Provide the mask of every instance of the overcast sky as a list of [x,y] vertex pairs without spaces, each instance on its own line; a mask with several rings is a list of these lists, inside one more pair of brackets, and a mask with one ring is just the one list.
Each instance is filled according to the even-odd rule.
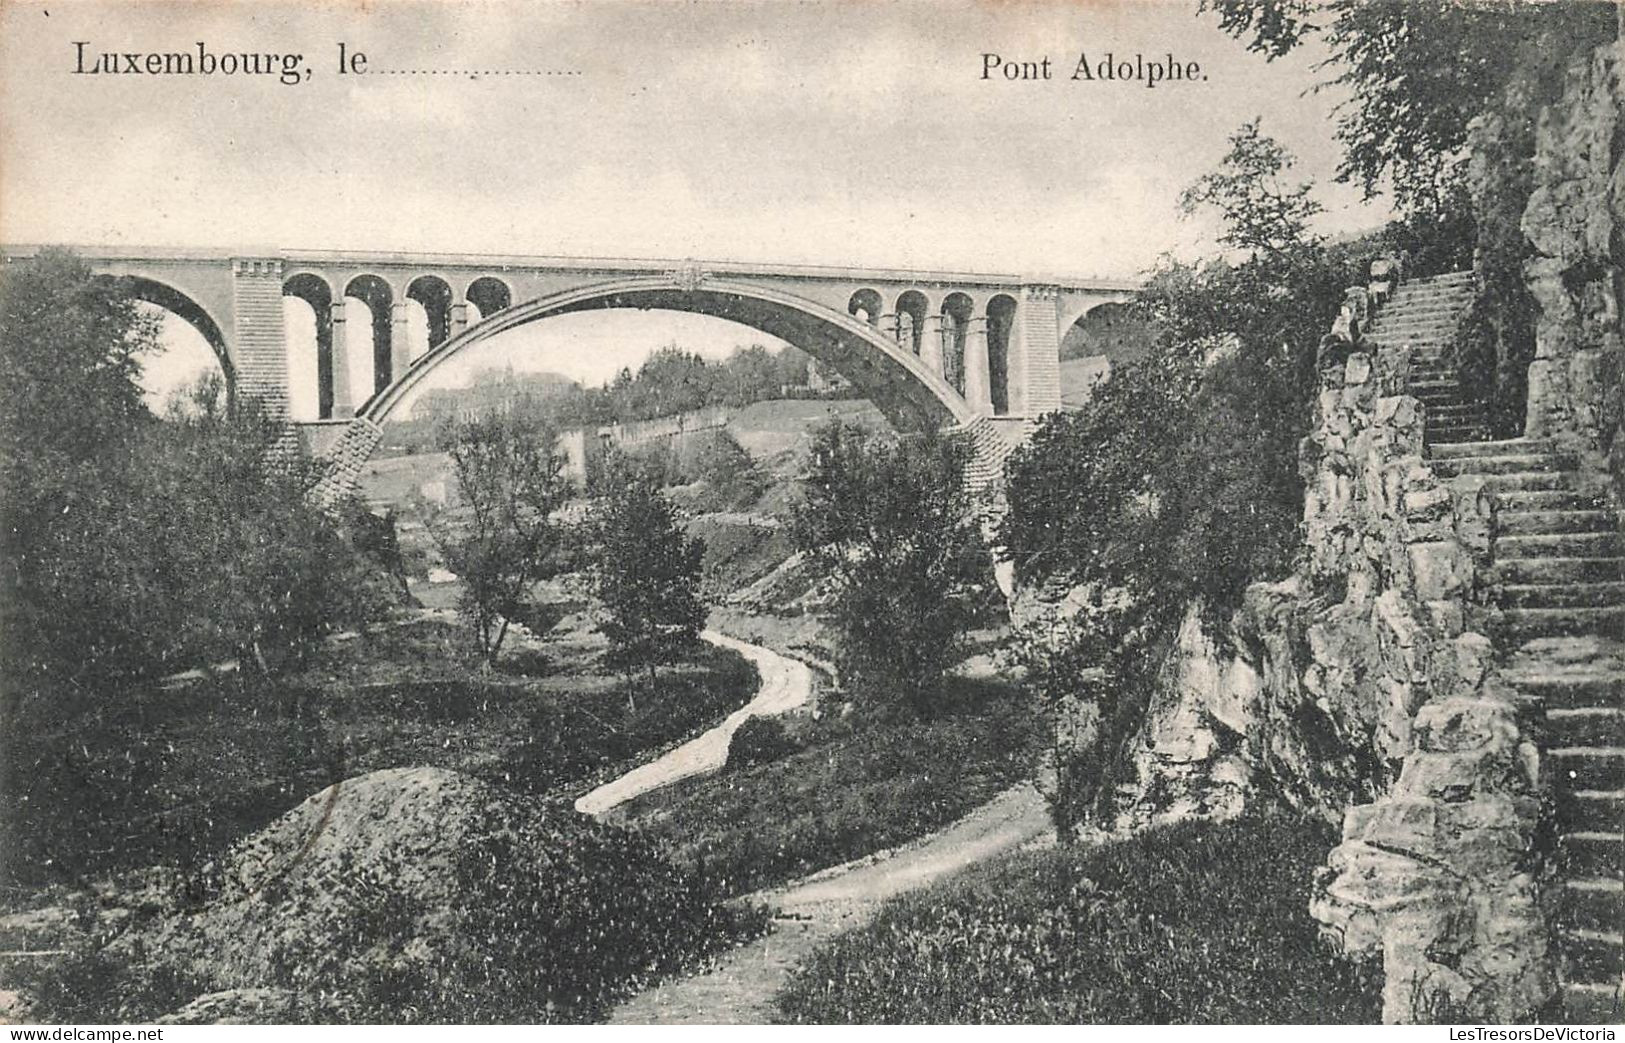
[[[1164,251],[1200,249],[1212,226],[1175,218],[1178,192],[1224,153],[1226,135],[1252,116],[1300,157],[1303,175],[1321,183],[1327,232],[1372,226],[1385,214],[1329,180],[1338,156],[1329,115],[1337,95],[1305,93],[1319,78],[1309,51],[1269,65],[1224,35],[1192,2],[669,3],[102,3],[6,1],[0,9],[0,227],[5,241],[449,251],[712,258],[1040,273],[1134,275]],[[310,77],[290,87],[271,77],[74,75],[76,39],[99,51],[267,51],[302,54]],[[1070,81],[1081,53],[1098,63],[1108,54],[1200,62],[1206,81],[1163,86]],[[982,80],[985,52],[1013,60],[1051,58],[1050,82]],[[368,55],[367,75],[337,73],[339,42]]]

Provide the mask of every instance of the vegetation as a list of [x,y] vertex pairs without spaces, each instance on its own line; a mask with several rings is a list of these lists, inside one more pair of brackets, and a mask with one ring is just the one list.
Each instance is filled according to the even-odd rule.
[[448,566],[462,581],[458,605],[487,664],[495,661],[512,621],[534,614],[527,604],[530,585],[548,576],[557,563],[563,533],[553,516],[571,491],[556,451],[557,433],[531,410],[513,409],[447,421],[441,443],[451,459],[462,503],[455,524],[444,518],[434,531]]
[[387,835],[374,846],[313,853],[314,865],[297,864],[271,889],[244,897],[229,880],[199,916],[157,930],[160,944],[150,960],[129,966],[96,949],[83,950],[30,984],[43,1020],[150,1022],[206,991],[228,986],[246,971],[258,988],[295,989],[303,1005],[296,1020],[347,1023],[564,1023],[600,1020],[610,1006],[659,977],[693,967],[704,956],[762,928],[760,913],[728,909],[698,880],[663,861],[637,836],[593,825],[569,809],[510,800],[486,800],[457,817],[460,844],[409,833],[411,845]]
[[460,628],[434,620],[399,626],[313,650],[304,665],[272,679],[232,673],[170,690],[135,683],[106,691],[103,698],[72,713],[60,704],[35,703],[8,734],[0,758],[1,895],[9,888],[65,884],[152,865],[169,866],[184,888],[224,849],[336,780],[387,767],[433,766],[463,772],[540,797],[571,797],[638,764],[655,751],[710,726],[755,694],[755,669],[737,654],[697,643],[687,659],[662,673],[655,694],[631,707],[621,684],[601,674],[598,648],[580,615],[547,645],[549,657],[507,655],[503,673],[490,674]]
[[1337,837],[1324,823],[1282,817],[1217,824],[1193,821],[1099,847],[1071,847],[1010,858],[889,904],[873,924],[837,938],[796,970],[778,1001],[785,1020],[810,1023],[1138,1023],[1142,1024],[1375,1023],[1381,1019],[1376,976],[1331,958],[1306,915],[1311,875]]
[[94,278],[87,266],[66,252],[51,251],[0,272],[0,528],[7,540],[0,575],[0,672],[6,680],[5,713],[27,698],[89,697],[104,685],[231,656],[273,670],[324,631],[360,623],[388,606],[388,583],[378,584],[379,568],[352,546],[353,520],[334,519],[306,503],[315,470],[289,453],[276,419],[241,396],[228,407],[219,382],[199,388],[163,421],[143,409],[138,382],[141,358],[155,347],[156,327],[116,281]]
[[1289,182],[1291,157],[1249,123],[1232,138],[1232,149],[1216,172],[1201,179],[1186,196],[1187,206],[1214,205],[1226,216],[1226,241],[1249,251],[1240,262],[1164,263],[1136,298],[1135,306],[1161,334],[1149,356],[1118,368],[1083,409],[1049,418],[1007,465],[1009,510],[1000,535],[1024,583],[1063,582],[1089,591],[1087,611],[1060,634],[1027,635],[1022,648],[1033,682],[1058,720],[1078,712],[1096,717],[1088,739],[1062,757],[1057,819],[1064,836],[1079,817],[1105,813],[1124,760],[1125,744],[1139,725],[1164,650],[1188,605],[1200,605],[1211,618],[1222,618],[1239,605],[1247,584],[1287,572],[1297,548],[1302,493],[1296,447],[1309,425],[1315,347],[1335,315],[1345,286],[1361,278],[1372,244],[1329,247],[1303,231],[1312,207],[1307,187]]
[[653,688],[658,667],[674,661],[695,643],[706,613],[698,594],[704,545],[683,535],[671,503],[663,496],[655,482],[622,462],[611,458],[603,472],[594,522],[594,584],[604,614],[598,627],[611,643],[605,662],[629,674],[638,669],[647,671],[649,687]]
[[1617,5],[1602,2],[1532,3],[1520,0],[1460,4],[1451,0],[1204,0],[1204,7],[1218,14],[1221,27],[1270,59],[1286,54],[1310,37],[1320,35],[1331,55],[1323,64],[1331,85],[1349,89],[1350,99],[1340,110],[1336,132],[1345,149],[1338,177],[1361,184],[1368,196],[1389,188],[1409,228],[1423,234],[1414,245],[1412,270],[1424,274],[1472,265],[1479,277],[1478,302],[1458,341],[1459,357],[1472,392],[1486,405],[1494,433],[1511,436],[1521,430],[1526,370],[1534,350],[1534,306],[1524,286],[1523,265],[1530,252],[1519,225],[1532,189],[1532,159],[1538,110],[1555,97],[1568,61],[1617,35]]
[[725,767],[732,770],[770,762],[788,756],[801,748],[801,744],[791,737],[784,723],[779,718],[754,716],[746,719],[731,735]]
[[837,421],[816,433],[805,499],[796,511],[795,540],[835,588],[831,617],[837,633],[837,667],[851,685],[888,707],[927,714],[946,670],[961,659],[966,634],[986,594],[990,562],[977,533],[976,506],[963,481],[967,447],[932,436],[905,439],[885,438]]
[[542,412],[559,428],[589,427],[642,420],[718,406],[739,407],[789,396],[814,397],[806,390],[809,356],[792,346],[774,352],[759,344],[741,348],[723,360],[710,360],[672,344],[654,351],[636,372],[626,368],[600,387],[585,387],[557,374],[486,370],[478,372],[468,388],[442,389],[426,393],[415,411],[421,419],[391,422],[387,441],[399,452],[425,452],[435,445],[434,430],[445,418],[469,411],[520,408]]
[[661,844],[678,864],[696,869],[728,893],[740,894],[873,853],[943,828],[1031,774],[1039,739],[1037,719],[1026,693],[1008,684],[949,678],[943,682],[931,716],[924,720],[867,720],[859,727],[852,718],[837,715],[789,726],[789,739],[801,748],[769,761],[742,766],[641,797],[628,812],[633,823]]

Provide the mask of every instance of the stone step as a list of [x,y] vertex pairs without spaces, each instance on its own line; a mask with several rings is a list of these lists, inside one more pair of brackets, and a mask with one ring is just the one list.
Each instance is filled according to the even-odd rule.
[[1557,888],[1556,920],[1559,926],[1619,931],[1625,923],[1625,880],[1602,877],[1589,877],[1563,881]]
[[1503,609],[1502,625],[1506,633],[1516,640],[1526,640],[1533,637],[1563,636],[1587,634],[1610,636],[1625,636],[1625,606],[1615,604],[1602,607],[1524,607]]
[[1559,838],[1557,860],[1560,870],[1567,879],[1591,877],[1618,878],[1625,870],[1625,839],[1616,828],[1603,831],[1577,831],[1562,834]]
[[1549,713],[1558,708],[1620,707],[1625,704],[1625,675],[1603,670],[1553,670],[1536,673],[1525,670],[1508,669],[1501,675],[1518,691],[1538,698]]
[[1612,833],[1619,830],[1625,821],[1625,790],[1560,790],[1554,793],[1557,827],[1566,833]]
[[1558,558],[1618,558],[1625,549],[1625,541],[1618,532],[1537,535],[1510,535],[1498,537],[1494,545],[1494,554],[1497,561],[1525,558],[1549,557]]
[[1449,425],[1431,425],[1427,427],[1427,433],[1429,437],[1436,437],[1454,442],[1469,441],[1484,434],[1483,428],[1479,425],[1451,424]]
[[1534,557],[1498,560],[1489,571],[1490,581],[1511,585],[1574,582],[1614,582],[1625,576],[1625,561],[1616,556],[1599,556],[1589,557]]
[[[1476,480],[1480,480],[1484,489],[1493,493],[1525,491],[1573,491],[1576,480],[1573,475],[1561,470],[1532,470],[1507,472],[1491,475],[1471,475]],[[1450,477],[1441,473],[1441,477]]]
[[1496,532],[1507,535],[1523,535],[1614,532],[1619,531],[1619,520],[1613,511],[1596,509],[1576,509],[1572,510],[1506,510],[1496,516]]
[[1625,708],[1601,706],[1587,707],[1551,707],[1546,710],[1546,733],[1551,743],[1564,747],[1591,746],[1625,746]]
[[1538,608],[1608,608],[1625,604],[1625,581],[1588,582],[1581,581],[1565,583],[1504,584],[1495,593],[1495,601],[1503,607]]
[[1459,313],[1451,310],[1435,312],[1414,312],[1407,314],[1382,314],[1369,333],[1373,335],[1399,335],[1403,336],[1417,334],[1443,341],[1453,340],[1453,333],[1459,322]]
[[[1615,790],[1625,787],[1625,747],[1613,746],[1555,746],[1546,751],[1556,787],[1578,790]],[[1617,830],[1608,834],[1617,848],[1625,843],[1625,838]],[[1617,850],[1611,857],[1616,859],[1620,856]],[[1591,834],[1573,834],[1577,836],[1591,836]]]
[[1517,453],[1436,461],[1434,467],[1436,472],[1446,477],[1459,474],[1513,474],[1533,472],[1568,470],[1572,460],[1558,454],[1548,453]]
[[1619,929],[1601,930],[1586,928],[1569,928],[1558,931],[1556,941],[1564,978],[1568,980],[1591,981],[1607,981],[1618,977],[1625,968],[1625,947],[1622,943]]
[[1587,510],[1600,508],[1603,504],[1599,497],[1577,491],[1565,490],[1513,490],[1494,494],[1497,507],[1502,512],[1556,510]]
[[1570,1024],[1618,1024],[1625,1018],[1625,998],[1619,981],[1593,983],[1567,982],[1562,986],[1561,1011],[1564,1022]]
[[1452,458],[1514,455],[1546,452],[1550,446],[1543,441],[1517,438],[1463,443],[1436,443],[1429,449],[1434,459],[1448,459]]

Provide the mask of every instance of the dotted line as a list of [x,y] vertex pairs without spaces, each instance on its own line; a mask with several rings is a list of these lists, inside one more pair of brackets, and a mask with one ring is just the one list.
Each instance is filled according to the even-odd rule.
[[474,77],[479,76],[546,76],[575,77],[583,74],[578,70],[469,70],[447,69],[384,69],[370,70],[371,74],[394,75],[437,75]]

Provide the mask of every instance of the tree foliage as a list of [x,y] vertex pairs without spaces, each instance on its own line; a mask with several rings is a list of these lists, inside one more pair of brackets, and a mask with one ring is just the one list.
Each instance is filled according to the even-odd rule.
[[1203,0],[1203,8],[1218,15],[1221,28],[1272,60],[1319,36],[1329,54],[1320,66],[1331,74],[1324,85],[1348,91],[1348,99],[1338,108],[1336,132],[1345,149],[1338,176],[1375,194],[1386,180],[1403,212],[1443,214],[1464,205],[1468,125],[1476,116],[1499,108],[1507,87],[1522,69],[1541,61],[1544,53],[1570,54],[1581,47],[1606,41],[1615,30],[1615,5],[1587,2],[1533,3],[1528,0],[1484,0],[1468,4],[1458,0]]
[[653,480],[614,455],[608,459],[599,484],[593,522],[595,555],[594,582],[604,612],[598,628],[609,640],[608,664],[627,673],[645,670],[652,689],[658,666],[675,662],[694,642],[707,614],[698,594],[704,542],[685,536],[674,509]]
[[837,664],[845,681],[877,703],[927,714],[944,672],[962,657],[965,635],[987,590],[988,558],[978,533],[976,505],[963,480],[968,446],[933,435],[891,439],[840,421],[816,432],[806,494],[794,521],[795,540],[834,587],[833,621],[838,635]]
[[84,263],[62,251],[47,251],[31,261],[0,270],[0,527],[6,542],[0,560],[0,669],[13,696],[25,689],[93,691],[108,683],[232,657],[270,670],[324,630],[361,621],[383,607],[374,567],[352,549],[346,525],[309,506],[304,495],[317,474],[288,450],[280,422],[242,395],[228,410],[223,382],[215,377],[162,420],[144,409],[139,382],[141,357],[156,348],[156,326],[118,282],[96,277]]
[[459,491],[459,508],[436,521],[433,529],[449,567],[463,580],[458,605],[481,654],[489,664],[496,659],[512,622],[526,614],[530,586],[550,574],[561,548],[562,531],[554,516],[569,494],[555,431],[534,409],[518,408],[493,410],[444,423],[441,442],[451,460]]
[[1062,794],[1055,810],[1064,835],[1078,815],[1107,812],[1165,652],[1188,608],[1198,605],[1210,619],[1222,619],[1240,605],[1248,584],[1289,572],[1298,548],[1303,495],[1296,448],[1310,426],[1315,348],[1337,312],[1345,286],[1363,281],[1366,262],[1390,242],[1386,234],[1367,242],[1327,244],[1308,236],[1296,212],[1256,182],[1279,180],[1288,158],[1249,125],[1234,139],[1248,161],[1237,164],[1234,151],[1220,171],[1197,183],[1218,192],[1230,242],[1254,247],[1245,261],[1164,262],[1137,295],[1132,307],[1161,335],[1146,358],[1117,368],[1080,410],[1050,416],[1007,466],[1009,510],[1000,534],[1024,586],[1070,588],[1075,610],[1052,631],[1025,634],[1022,646],[1030,677],[1069,736],[1059,761]]
[[1256,254],[1276,255],[1308,241],[1308,221],[1324,209],[1312,197],[1309,183],[1286,184],[1282,176],[1294,165],[1295,159],[1275,140],[1261,133],[1259,118],[1242,126],[1230,139],[1231,149],[1217,169],[1202,176],[1181,195],[1180,207],[1187,215],[1209,205],[1219,210],[1224,224],[1219,241]]

